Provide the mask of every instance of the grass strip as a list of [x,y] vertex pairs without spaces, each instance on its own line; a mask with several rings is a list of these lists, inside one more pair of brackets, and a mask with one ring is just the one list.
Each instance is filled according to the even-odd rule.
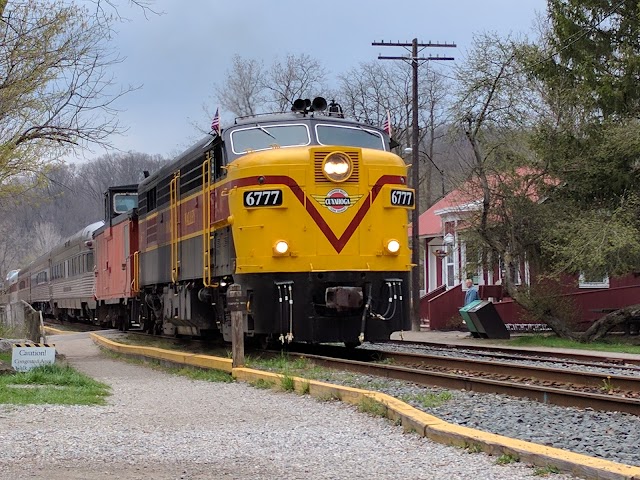
[[105,397],[110,394],[110,387],[87,376],[67,365],[54,364],[38,367],[26,372],[19,372],[12,374],[0,376],[0,404],[24,405],[31,404],[91,405],[102,405],[106,403]]

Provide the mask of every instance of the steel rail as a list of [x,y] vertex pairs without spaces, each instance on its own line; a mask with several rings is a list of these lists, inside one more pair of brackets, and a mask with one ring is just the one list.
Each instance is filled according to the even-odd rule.
[[409,352],[392,352],[380,350],[364,349],[347,350],[342,347],[327,345],[312,346],[308,345],[294,346],[296,352],[315,354],[328,357],[365,361],[388,361],[412,367],[418,366],[424,369],[431,369],[435,368],[473,372],[484,375],[496,375],[508,377],[516,377],[520,379],[533,379],[544,382],[577,385],[595,389],[619,390],[629,392],[640,392],[640,374],[635,376],[571,370],[564,368],[557,368],[506,362],[505,360],[528,360],[530,359],[514,356],[496,361]]
[[502,353],[508,356],[517,353],[521,353],[533,356],[540,357],[559,358],[581,362],[620,364],[624,363],[635,365],[640,365],[640,359],[622,357],[616,356],[614,352],[602,352],[602,355],[595,355],[588,353],[583,353],[562,351],[538,350],[527,347],[508,347],[477,345],[466,345],[449,343],[392,340],[384,343],[399,346],[410,346],[440,348],[454,350],[467,350],[490,354],[497,352]]
[[456,370],[523,378],[530,378],[542,381],[579,385],[594,388],[608,388],[612,387],[616,389],[633,392],[640,392],[640,376],[615,375],[596,372],[576,371],[560,368],[546,367],[516,363],[509,363],[486,360],[478,360],[465,358],[423,354],[391,352],[377,352],[379,358],[403,364],[412,365],[419,364],[429,368],[445,368],[449,370]]
[[339,359],[317,355],[295,353],[310,359],[319,365],[331,368],[338,368],[358,373],[405,381],[427,386],[437,386],[483,393],[502,394],[535,400],[539,402],[567,407],[588,408],[597,410],[625,412],[640,416],[640,399],[591,393],[512,382],[507,382],[484,378],[430,371],[400,366],[376,364],[353,360]]

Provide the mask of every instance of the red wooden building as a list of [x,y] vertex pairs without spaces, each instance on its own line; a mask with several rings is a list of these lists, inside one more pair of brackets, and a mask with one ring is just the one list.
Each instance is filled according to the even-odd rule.
[[[481,208],[481,201],[455,189],[442,198],[419,217],[419,234],[423,248],[423,291],[420,308],[422,324],[433,330],[461,327],[463,322],[457,310],[462,306],[466,289],[463,282],[467,278],[472,278],[483,299],[492,299],[502,319],[511,331],[545,329],[543,326],[528,318],[520,308],[509,298],[502,298],[501,277],[500,269],[489,271],[482,270],[470,272],[466,271],[466,247],[459,235],[467,217]],[[576,328],[583,329],[609,311],[640,302],[640,275],[630,275],[626,277],[594,279],[588,281],[581,276],[566,279],[559,287],[560,294],[576,309]],[[532,274],[525,262],[518,273],[518,281],[530,285]]]

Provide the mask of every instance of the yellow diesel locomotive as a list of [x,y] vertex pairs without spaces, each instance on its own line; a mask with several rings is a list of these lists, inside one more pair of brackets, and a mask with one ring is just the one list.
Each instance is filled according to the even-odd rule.
[[135,254],[136,273],[135,287],[139,292],[146,330],[167,334],[204,335],[209,332],[220,332],[226,341],[231,339],[231,325],[226,295],[229,284],[241,285],[245,309],[244,334],[264,341],[295,342],[342,342],[353,346],[365,341],[388,340],[392,332],[410,328],[409,290],[410,254],[408,243],[409,210],[414,208],[414,191],[407,187],[407,167],[401,158],[390,152],[390,139],[382,129],[344,119],[338,105],[319,99],[295,102],[291,113],[261,115],[237,119],[235,124],[202,140],[152,176],[147,177],[138,187],[139,252]]

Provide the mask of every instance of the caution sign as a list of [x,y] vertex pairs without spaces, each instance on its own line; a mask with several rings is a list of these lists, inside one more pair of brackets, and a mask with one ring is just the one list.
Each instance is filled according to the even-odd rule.
[[55,364],[55,345],[51,344],[31,343],[13,344],[12,355],[12,368],[17,371],[21,372],[28,371],[34,368],[44,365]]

